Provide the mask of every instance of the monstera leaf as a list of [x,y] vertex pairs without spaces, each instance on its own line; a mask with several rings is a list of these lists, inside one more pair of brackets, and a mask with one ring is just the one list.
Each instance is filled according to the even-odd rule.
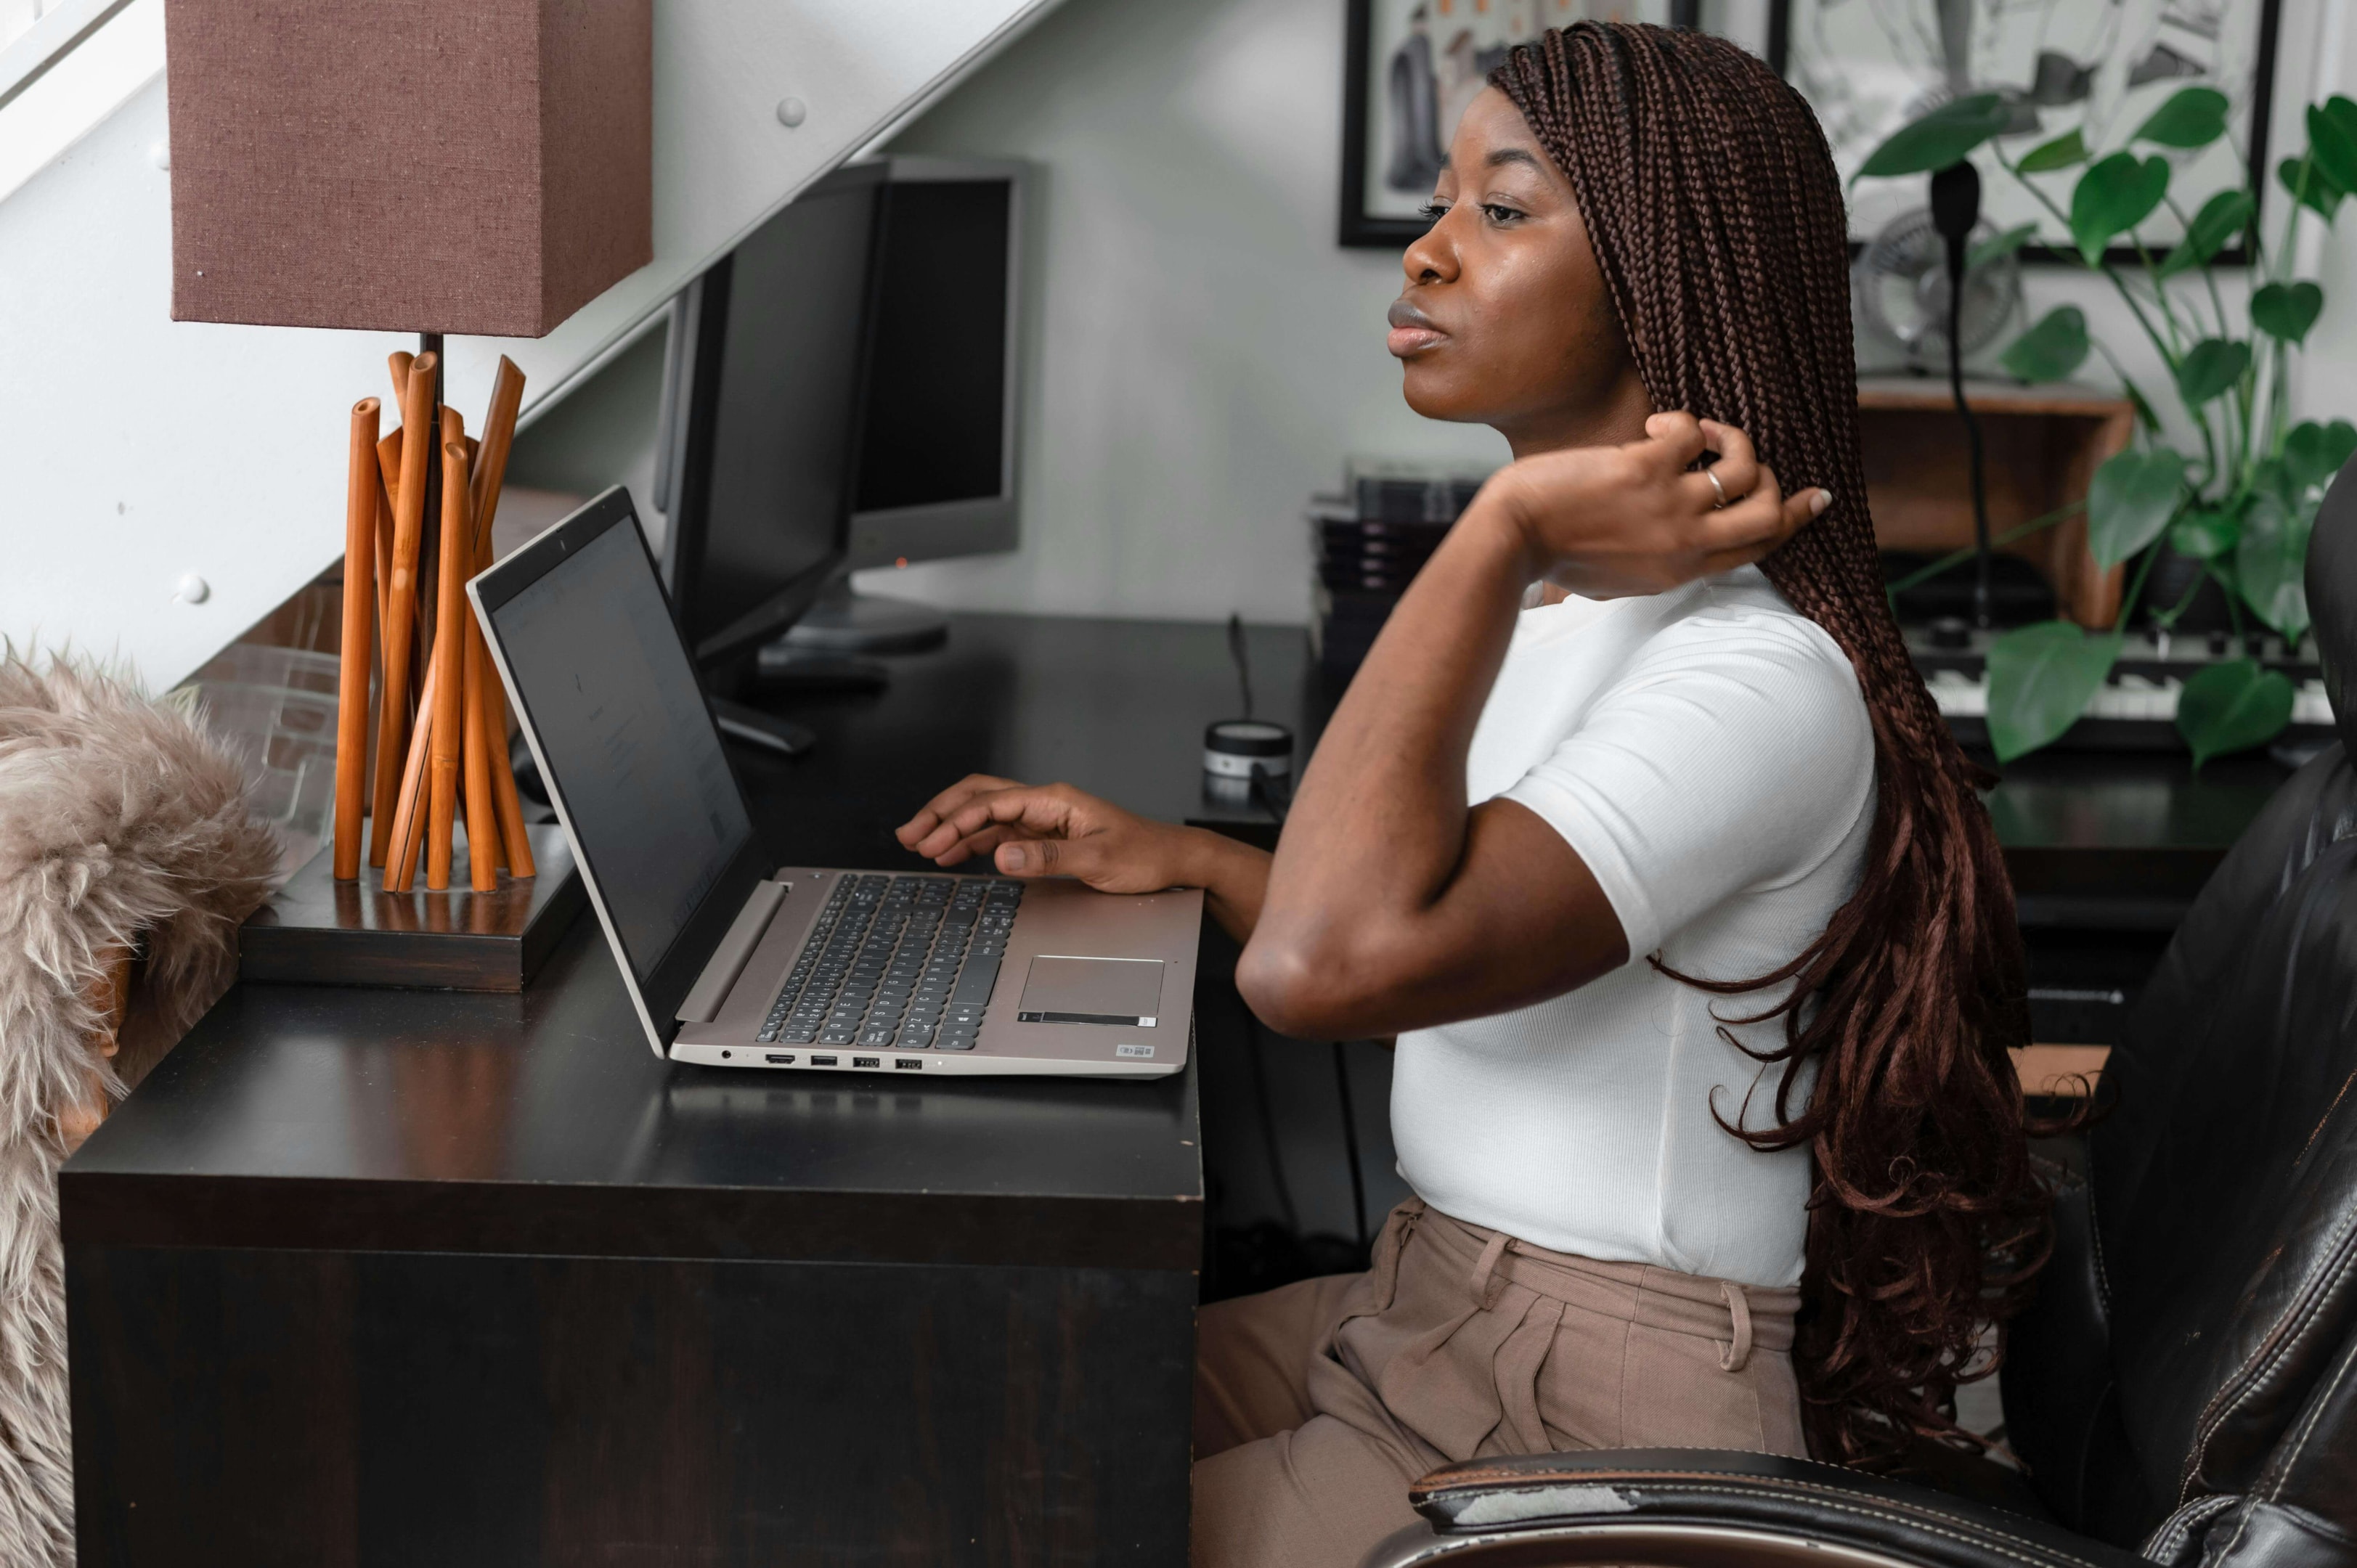
[[2117,659],[2122,639],[2113,633],[2090,636],[2075,624],[2056,619],[2006,632],[1991,641],[1986,662],[1989,688],[1987,721],[1991,743],[2000,762],[2007,762],[2058,739],[2080,716]]
[[2261,495],[2275,497],[2287,510],[2295,508],[2305,490],[2287,463],[2277,458],[2265,458],[2253,465],[2248,486],[2253,499]]
[[2228,101],[2224,94],[2211,87],[2185,87],[2167,100],[2139,128],[2132,138],[2177,148],[2191,149],[2207,145],[2225,134]]
[[2275,338],[2296,344],[2301,342],[2320,314],[2324,302],[2321,288],[2314,282],[2303,281],[2288,285],[2271,284],[2259,288],[2253,295],[2251,306],[2253,324]]
[[2023,173],[2043,173],[2072,166],[2087,159],[2088,152],[2080,129],[2073,127],[2062,134],[2044,143],[2023,156],[2017,166]]
[[2186,680],[2179,699],[2175,726],[2192,750],[2196,771],[2212,757],[2250,748],[2273,739],[2290,721],[2296,693],[2291,682],[2279,672],[2262,670],[2253,660],[2242,658],[2206,666]]
[[2195,408],[2224,393],[2241,380],[2252,361],[2251,347],[2244,341],[2211,338],[2195,345],[2180,362],[2176,375],[2179,392],[2189,408]]
[[2357,426],[2345,420],[2333,420],[2329,425],[2307,421],[2293,428],[2286,436],[2282,463],[2290,486],[2299,490],[2330,481],[2357,450]]
[[2169,530],[2169,546],[2181,555],[2199,560],[2212,560],[2232,551],[2240,538],[2240,519],[2232,512],[2211,510],[2190,510]]
[[2290,508],[2273,493],[2258,494],[2245,514],[2234,560],[2236,584],[2245,603],[2271,628],[2290,641],[2298,641],[2310,623],[2304,586],[2305,564],[2312,519]]
[[2336,186],[2310,157],[2285,158],[2278,166],[2278,178],[2287,192],[2296,195],[2302,204],[2310,208],[2330,222],[2348,193]]
[[2091,349],[2085,317],[2078,306],[2066,305],[2055,307],[2012,343],[2003,353],[1999,361],[2006,371],[2026,382],[2047,382],[2065,379],[2078,368]]
[[2336,112],[2334,104],[2350,102],[2346,98],[2337,98],[2324,105],[2311,105],[2307,111],[2306,119],[2310,139],[2309,155],[2317,166],[2343,192],[2357,190],[2357,124],[2349,112]]
[[2100,264],[2106,243],[2115,236],[2131,231],[2158,207],[2166,194],[2171,174],[2166,158],[2157,156],[2142,160],[2126,152],[2115,154],[2092,166],[2074,187],[2071,213],[2072,234],[2088,265]]
[[2217,192],[2203,204],[2189,225],[2185,235],[2162,261],[2158,270],[2165,278],[2208,263],[2248,226],[2255,208],[2249,193],[2240,189]]
[[2160,535],[2177,510],[2183,486],[2184,458],[2169,448],[2157,447],[2146,452],[2124,451],[2104,461],[2093,478],[2088,497],[2089,548],[2099,563],[2107,568],[2124,562]]
[[1958,98],[1900,129],[1877,148],[1859,169],[1857,178],[1934,172],[1954,164],[2005,129],[2011,116],[1998,93],[1986,92]]

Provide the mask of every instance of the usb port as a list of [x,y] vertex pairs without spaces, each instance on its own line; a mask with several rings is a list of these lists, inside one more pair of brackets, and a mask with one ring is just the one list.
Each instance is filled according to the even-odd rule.
[[792,1065],[796,1059],[794,1055],[790,1053],[767,1053],[765,1058],[768,1063],[778,1065]]
[[838,1058],[834,1056],[814,1056],[811,1059],[811,1065],[817,1067],[834,1067],[838,1065]]
[[853,1061],[854,1069],[877,1069],[880,1065],[880,1058],[874,1057],[854,1057]]
[[922,1058],[898,1058],[894,1064],[896,1070],[920,1070],[922,1066]]

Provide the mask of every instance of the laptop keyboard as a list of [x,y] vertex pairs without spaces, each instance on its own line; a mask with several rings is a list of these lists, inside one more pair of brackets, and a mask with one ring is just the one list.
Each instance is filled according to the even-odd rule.
[[917,1049],[973,1050],[1023,892],[1023,883],[992,878],[872,875],[843,876],[820,915],[757,1038],[762,1042]]

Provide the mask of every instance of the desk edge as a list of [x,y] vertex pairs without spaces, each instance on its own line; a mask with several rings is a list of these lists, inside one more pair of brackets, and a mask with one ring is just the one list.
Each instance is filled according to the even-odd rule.
[[59,1176],[60,1225],[66,1247],[154,1247],[672,1258],[770,1262],[1107,1268],[1195,1272],[1200,1268],[1204,1205],[1193,1197],[1103,1198],[1012,1194],[821,1193],[774,1189],[505,1182],[180,1176],[168,1173],[72,1172]]

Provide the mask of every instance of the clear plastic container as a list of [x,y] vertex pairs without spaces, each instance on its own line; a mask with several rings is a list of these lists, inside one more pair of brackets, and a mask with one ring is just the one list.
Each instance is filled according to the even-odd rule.
[[282,843],[281,879],[317,855],[330,830],[333,801],[339,660],[336,655],[293,649],[238,643],[222,651],[182,688],[204,714],[210,728],[238,752],[246,768],[254,814],[276,826]]

